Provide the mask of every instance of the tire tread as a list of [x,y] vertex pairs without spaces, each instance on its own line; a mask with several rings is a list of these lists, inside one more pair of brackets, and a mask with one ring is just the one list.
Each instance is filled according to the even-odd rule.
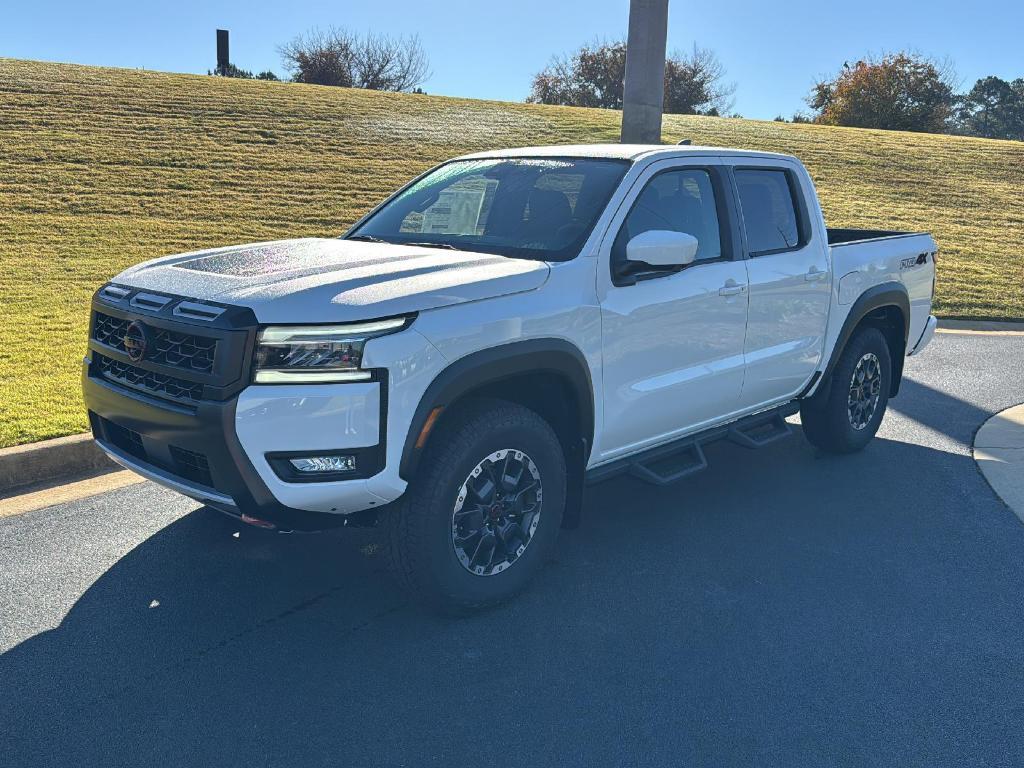
[[[404,498],[382,515],[385,563],[400,586],[416,598],[450,614],[461,614],[503,602],[515,593],[502,594],[493,599],[466,603],[455,595],[439,593],[431,571],[427,555],[428,526],[432,520],[432,507],[443,499],[451,468],[465,459],[465,447],[484,430],[499,431],[503,429],[524,428],[536,431],[561,449],[556,435],[548,423],[536,413],[518,404],[496,399],[480,398],[467,403],[441,423],[432,435],[418,468],[416,477],[411,481]],[[560,516],[562,509],[545,509],[545,513]],[[565,471],[563,458],[561,472],[564,484]],[[549,482],[556,482],[545,478],[546,490]]]
[[[832,383],[827,392],[827,398],[813,397],[801,403],[800,415],[805,436],[811,444],[827,452],[840,454],[858,452],[873,438],[884,416],[888,401],[892,372],[892,363],[887,341],[883,333],[875,327],[867,326],[859,329],[849,340],[831,374]],[[862,431],[855,431],[849,423],[847,408],[848,382],[858,361],[866,352],[875,352],[879,357],[882,368],[882,390],[876,413],[871,424]]]

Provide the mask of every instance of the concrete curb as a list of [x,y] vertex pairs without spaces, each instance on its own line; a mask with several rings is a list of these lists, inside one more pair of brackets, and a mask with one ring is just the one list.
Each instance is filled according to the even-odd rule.
[[973,455],[982,473],[995,492],[1024,523],[1024,403],[995,414],[984,423],[975,436],[973,448]]
[[959,332],[1002,333],[1019,333],[1024,334],[1024,322],[1001,321],[964,320],[946,319],[938,319],[938,330],[943,331]]
[[96,445],[90,433],[86,433],[29,444],[0,449],[0,495],[21,487],[51,481],[57,481],[70,476],[84,474],[88,472],[112,469],[117,467]]

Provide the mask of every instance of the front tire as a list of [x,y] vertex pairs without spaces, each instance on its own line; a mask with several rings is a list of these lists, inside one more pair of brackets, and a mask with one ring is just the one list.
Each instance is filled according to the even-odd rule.
[[458,614],[500,603],[522,590],[544,563],[561,527],[566,491],[566,470],[562,447],[551,426],[533,411],[506,401],[481,399],[470,403],[441,423],[433,434],[403,501],[385,514],[383,520],[388,566],[399,582],[418,599],[443,612]]
[[865,327],[856,332],[844,349],[831,375],[831,382],[825,398],[816,396],[801,403],[801,420],[806,438],[816,447],[832,453],[851,453],[863,449],[876,433],[884,416],[891,388],[892,365],[888,344],[884,335],[877,328]]

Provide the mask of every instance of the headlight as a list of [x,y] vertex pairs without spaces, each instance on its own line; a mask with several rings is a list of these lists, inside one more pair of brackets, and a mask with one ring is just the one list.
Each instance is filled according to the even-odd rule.
[[367,340],[401,330],[409,324],[411,317],[392,319],[348,325],[284,326],[268,326],[260,332],[257,344],[254,381],[261,384],[351,382],[371,379],[371,372],[360,370],[364,345]]

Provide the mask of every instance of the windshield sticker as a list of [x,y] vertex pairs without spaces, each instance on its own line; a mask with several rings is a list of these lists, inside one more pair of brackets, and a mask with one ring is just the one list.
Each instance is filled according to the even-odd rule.
[[497,184],[492,181],[490,185],[483,183],[462,185],[457,189],[449,189],[440,193],[438,200],[423,213],[420,231],[424,233],[433,233],[467,235],[479,235],[479,221],[484,199],[489,187]]

